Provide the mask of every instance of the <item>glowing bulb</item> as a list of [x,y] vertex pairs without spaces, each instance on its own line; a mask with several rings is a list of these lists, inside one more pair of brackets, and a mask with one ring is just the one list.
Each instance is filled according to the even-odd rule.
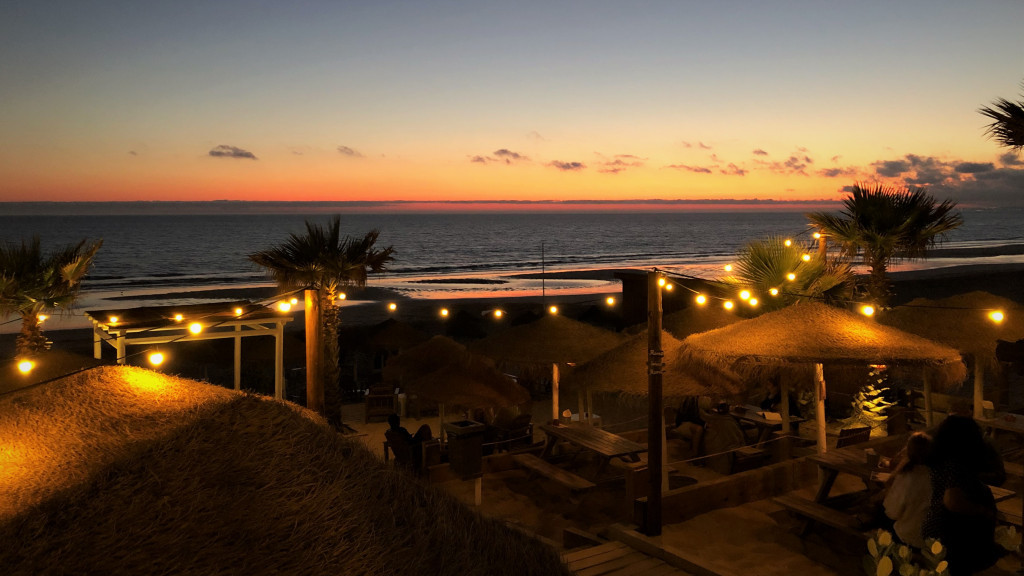
[[808,254],[803,254],[802,256],[802,260],[806,262],[808,262],[811,260],[811,256]]
[[730,272],[733,270],[733,266],[731,264],[727,264],[723,267],[726,272]]
[[189,325],[189,331],[193,334],[198,334],[203,331],[203,327],[201,323],[196,322]]
[[749,301],[750,306],[755,307],[757,306],[759,302],[757,298],[751,298]]
[[605,301],[608,306],[612,306],[615,305],[616,301],[615,297],[608,296]]
[[778,289],[773,287],[773,288],[770,289],[769,292],[771,296],[776,296],[779,294],[779,290]]
[[447,317],[449,314],[449,310],[446,308],[442,308],[440,311],[440,316],[445,317]]
[[37,322],[41,323],[48,319],[48,316],[44,314],[38,314],[37,317]]
[[997,310],[989,313],[988,316],[993,322],[997,323],[1001,323],[1005,318],[1005,314],[1001,311]]
[[236,307],[234,311],[236,316],[241,316],[244,312],[243,308],[239,307]]
[[558,307],[553,305],[549,307],[549,313],[554,315],[558,313]]
[[658,285],[664,287],[666,284],[666,279],[662,277],[658,279]]
[[747,300],[751,297],[751,293],[747,290],[742,290],[739,294],[739,298],[742,300]]
[[789,281],[793,281],[797,278],[796,277],[795,273],[791,273],[787,274],[787,278]]
[[869,317],[874,315],[875,311],[874,307],[870,305],[864,305],[860,308],[860,312],[864,315]]
[[787,239],[784,241],[784,245],[787,247],[791,246],[792,245],[792,241],[791,239]]
[[342,292],[343,293],[339,293],[337,297],[338,300],[346,300],[347,296],[346,294]]
[[706,304],[707,300],[706,296],[702,294],[698,294],[695,299],[696,303],[700,305],[702,305]]
[[298,301],[299,300],[295,297],[294,297],[289,300],[290,304],[295,305],[297,305]]
[[155,366],[159,366],[164,362],[165,358],[163,353],[159,352],[154,352],[149,355],[148,359],[151,364]]
[[820,239],[822,236],[820,232],[814,232],[813,234],[813,238],[816,239]]
[[504,314],[502,310],[498,309],[496,310],[494,310],[493,314],[495,318],[501,318],[503,315]]
[[388,304],[388,309],[391,311],[396,311],[397,309],[397,304],[392,302]]
[[672,284],[669,284],[665,285],[665,290],[669,292],[670,292],[674,289],[674,285]]
[[28,359],[19,361],[17,365],[19,371],[23,374],[27,374],[32,371],[35,366],[34,362]]
[[177,314],[174,316],[174,320],[178,322],[181,322],[183,319],[183,315],[181,314]]
[[727,310],[732,310],[734,306],[733,302],[728,300],[723,303],[723,307]]
[[285,301],[280,301],[277,306],[279,311],[283,312],[287,312],[291,310],[291,305],[289,302]]
[[109,322],[112,324],[116,324],[119,320],[120,319],[116,316],[110,316],[109,318]]

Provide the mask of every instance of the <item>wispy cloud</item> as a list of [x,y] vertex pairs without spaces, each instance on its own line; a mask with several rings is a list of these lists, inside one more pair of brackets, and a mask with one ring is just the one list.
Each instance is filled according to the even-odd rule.
[[968,174],[975,174],[991,171],[995,169],[994,163],[963,162],[955,165],[954,170],[959,173]]
[[860,173],[859,169],[852,167],[835,167],[833,168],[828,168],[822,169],[817,172],[818,175],[831,178],[838,177],[857,177]]
[[226,145],[218,145],[209,151],[208,156],[222,158],[236,158],[257,160],[257,157],[251,152],[234,146]]
[[497,162],[509,165],[520,162],[529,162],[530,159],[526,156],[505,148],[494,151],[491,155],[484,156],[480,155],[470,156],[470,162],[475,163],[487,164]]
[[707,167],[697,166],[693,166],[681,164],[674,164],[672,165],[668,165],[667,168],[704,174],[712,174],[712,169]]
[[527,133],[527,138],[533,141],[540,142],[549,142],[546,138],[537,131],[531,131]]
[[634,155],[626,154],[620,154],[609,158],[599,154],[598,155],[601,159],[599,172],[604,173],[616,174],[630,168],[643,167],[646,159]]
[[340,145],[336,148],[338,152],[345,156],[353,158],[361,158],[364,156],[362,154],[349,146]]
[[751,152],[755,155],[760,156],[767,156],[768,154],[769,153],[764,150],[759,148],[760,149],[756,149]]
[[549,163],[548,165],[562,171],[579,171],[585,169],[586,165],[581,162],[575,161],[569,162],[565,162],[556,160]]
[[681,145],[686,148],[694,148],[694,147],[706,150],[711,150],[712,146],[708,145],[701,141],[697,142],[696,144],[686,141],[682,141]]
[[1019,154],[1012,152],[1007,152],[999,157],[1000,163],[1004,166],[1011,166],[1024,165],[1024,160]]
[[748,173],[748,171],[739,167],[733,163],[729,163],[726,168],[720,170],[721,173],[725,175],[744,176]]

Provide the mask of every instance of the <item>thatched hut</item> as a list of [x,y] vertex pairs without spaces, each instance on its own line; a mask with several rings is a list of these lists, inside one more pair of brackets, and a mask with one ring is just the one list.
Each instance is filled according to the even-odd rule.
[[[1020,305],[1008,299],[980,291],[935,300],[920,298],[886,311],[879,316],[880,322],[952,347],[964,354],[972,356],[974,365],[974,417],[981,417],[985,371],[998,365],[995,355],[997,340],[1016,340],[1024,337],[1024,315],[1011,313],[1020,310]],[[995,321],[988,315],[992,312],[1002,312],[1005,317],[1000,321]]]
[[662,323],[663,329],[667,331],[680,340],[692,334],[717,329],[742,320],[735,312],[727,310],[720,306],[691,306],[682,310],[664,316]]
[[568,574],[554,550],[520,532],[481,515],[402,470],[387,466],[356,440],[337,435],[320,417],[298,406],[128,367],[111,367],[94,370],[0,399],[0,502],[0,540],[0,563],[8,576],[53,573],[119,574],[123,573],[440,575],[445,574]]
[[[711,370],[734,371],[749,378],[761,378],[776,375],[780,369],[802,365],[815,366],[814,388],[817,410],[819,451],[825,448],[824,396],[825,386],[822,371],[822,364],[881,364],[916,367],[923,372],[927,404],[931,386],[943,387],[962,382],[966,375],[966,369],[957,350],[870,320],[848,311],[813,302],[797,304],[715,330],[686,337],[678,352],[689,362],[679,366],[704,366]],[[788,404],[783,400],[783,413],[788,421]],[[788,397],[784,389],[781,398]]]

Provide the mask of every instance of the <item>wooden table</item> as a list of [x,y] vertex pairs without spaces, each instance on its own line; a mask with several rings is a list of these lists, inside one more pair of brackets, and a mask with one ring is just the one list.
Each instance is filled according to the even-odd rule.
[[601,460],[598,472],[603,470],[611,458],[619,458],[633,462],[639,462],[639,453],[648,451],[646,446],[601,429],[586,425],[573,424],[563,425],[542,424],[538,427],[545,433],[547,439],[541,458],[546,459],[550,456],[554,446],[560,440],[594,452],[600,456]]
[[993,418],[983,418],[977,419],[978,424],[984,428],[995,430],[1002,430],[1020,434],[1024,434],[1024,415],[1011,413],[997,412]]
[[817,463],[823,474],[814,501],[820,503],[824,502],[828,497],[835,480],[840,472],[851,474],[860,478],[868,491],[874,491],[882,488],[884,480],[875,473],[883,471],[867,464],[865,450],[860,448],[850,447],[848,448],[832,449],[827,452],[808,456],[806,460]]
[[[782,429],[784,423],[780,420],[767,419],[760,413],[766,412],[757,406],[747,405],[742,405],[738,406],[734,406],[731,413],[739,420],[754,425],[758,430],[758,439],[752,444],[756,447],[761,447],[770,437],[773,431]],[[790,422],[792,429],[792,433],[798,435],[799,424],[806,421],[806,418],[790,416]]]

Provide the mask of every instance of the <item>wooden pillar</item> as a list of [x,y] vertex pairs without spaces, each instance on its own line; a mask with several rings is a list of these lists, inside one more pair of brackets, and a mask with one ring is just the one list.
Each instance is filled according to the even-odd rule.
[[577,390],[578,400],[578,404],[580,423],[582,424],[586,415],[587,415],[586,407],[584,403],[584,397],[583,390],[578,388]]
[[[587,417],[587,421],[589,425],[593,425],[593,419],[594,411],[592,399],[592,394],[590,389],[587,386],[585,389],[586,399]],[[603,428],[603,422],[602,425]]]
[[[234,390],[240,390],[241,374],[241,347],[242,349],[241,325],[236,325],[235,328],[236,335],[234,338],[234,365]],[[275,396],[277,386],[275,380]]]
[[788,384],[785,378],[779,375],[780,407],[782,422],[782,433],[788,436],[791,432],[790,412],[788,388]]
[[103,333],[94,320],[93,333],[93,351],[95,359],[102,359],[102,345]]
[[658,536],[662,533],[663,434],[652,428],[657,426],[663,428],[662,387],[663,354],[661,338],[662,314],[661,287],[658,282],[662,277],[661,273],[656,269],[648,273],[648,388],[649,408],[648,459],[650,490],[645,525],[642,531],[649,536]]
[[115,338],[116,360],[117,364],[122,365],[126,364],[126,354],[125,333],[122,331],[118,331]]
[[552,422],[557,423],[560,417],[559,404],[559,373],[558,364],[554,363],[552,366]]
[[325,414],[324,388],[321,373],[320,313],[319,294],[317,290],[307,289],[304,293],[305,319],[305,337],[307,401],[307,408],[315,411],[321,415]]
[[925,371],[923,378],[923,387],[925,419],[925,423],[926,429],[931,429],[933,425],[933,413],[930,375]]
[[979,354],[974,353],[974,378],[973,401],[973,415],[975,419],[979,419],[983,417],[983,406],[984,370]]
[[821,363],[815,363],[815,389],[816,411],[817,437],[817,452],[820,454],[826,452],[826,436],[825,413],[825,407],[824,403],[825,397],[825,383],[823,375],[823,367]]
[[284,341],[283,337],[284,329],[284,322],[279,322],[275,330],[275,398],[279,399],[283,399],[285,395],[284,364],[283,358],[284,354]]

